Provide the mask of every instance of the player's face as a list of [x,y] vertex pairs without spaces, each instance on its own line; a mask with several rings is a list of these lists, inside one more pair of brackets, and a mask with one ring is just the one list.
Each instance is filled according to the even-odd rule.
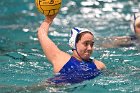
[[140,21],[136,26],[135,28],[136,32],[136,33],[140,34]]
[[93,50],[94,40],[94,36],[89,33],[84,33],[86,34],[83,34],[81,38],[76,45],[77,45],[77,50],[79,54],[83,59],[88,60],[89,59],[91,55]]
[[138,17],[136,21],[135,28],[136,34],[139,34],[140,36],[140,17]]

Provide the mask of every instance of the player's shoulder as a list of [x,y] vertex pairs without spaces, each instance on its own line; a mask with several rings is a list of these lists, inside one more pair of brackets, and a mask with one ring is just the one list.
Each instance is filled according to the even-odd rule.
[[98,60],[94,59],[94,62],[97,67],[97,68],[101,70],[106,68],[105,64],[102,62]]

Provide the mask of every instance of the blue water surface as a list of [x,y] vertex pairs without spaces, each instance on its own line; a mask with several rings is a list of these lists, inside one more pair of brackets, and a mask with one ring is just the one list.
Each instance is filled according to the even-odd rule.
[[[0,93],[16,93],[14,92],[23,93],[84,93],[140,93],[140,50],[139,46],[124,47],[114,48],[109,48],[97,47],[96,42],[94,52],[92,56],[99,60],[103,61],[107,67],[107,71],[104,71],[104,73],[95,79],[78,84],[72,85],[68,85],[59,87],[53,86],[46,87],[45,89],[40,88],[39,90],[28,91],[27,89],[23,89],[19,91],[21,87],[23,88],[27,86],[35,86],[41,83],[47,79],[53,76],[53,70],[52,66],[46,58],[38,41],[37,36],[37,29],[45,17],[41,13],[37,11],[34,0],[2,0],[0,3],[1,8],[0,11]],[[115,36],[124,36],[133,34],[130,29],[129,24],[131,16],[134,12],[139,12],[140,6],[139,0],[63,0],[62,6],[60,11],[50,29],[49,37],[55,42],[58,47],[66,52],[70,51],[68,44],[69,35],[71,27],[84,27],[92,30],[95,35],[95,38],[103,38]]]

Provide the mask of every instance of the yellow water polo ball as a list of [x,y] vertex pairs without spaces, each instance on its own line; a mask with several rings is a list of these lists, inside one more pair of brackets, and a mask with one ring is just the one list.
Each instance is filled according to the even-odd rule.
[[35,0],[36,6],[38,10],[42,13],[47,16],[49,15],[53,15],[59,12],[59,10],[61,6],[62,0]]

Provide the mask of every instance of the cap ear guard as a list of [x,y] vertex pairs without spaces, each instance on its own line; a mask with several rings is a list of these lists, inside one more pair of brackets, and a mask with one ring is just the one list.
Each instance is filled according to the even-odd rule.
[[76,45],[75,42],[76,44],[76,39],[78,34],[80,31],[80,29],[79,31],[76,27],[72,29],[71,32],[71,36],[69,40],[69,44],[72,49],[76,49]]
[[93,33],[89,30],[84,28],[74,27],[71,31],[71,36],[69,40],[69,45],[72,49],[76,49],[76,41],[77,35],[83,32],[87,31]]
[[135,13],[131,18],[130,26],[131,30],[131,31],[135,33],[135,22],[136,18]]

